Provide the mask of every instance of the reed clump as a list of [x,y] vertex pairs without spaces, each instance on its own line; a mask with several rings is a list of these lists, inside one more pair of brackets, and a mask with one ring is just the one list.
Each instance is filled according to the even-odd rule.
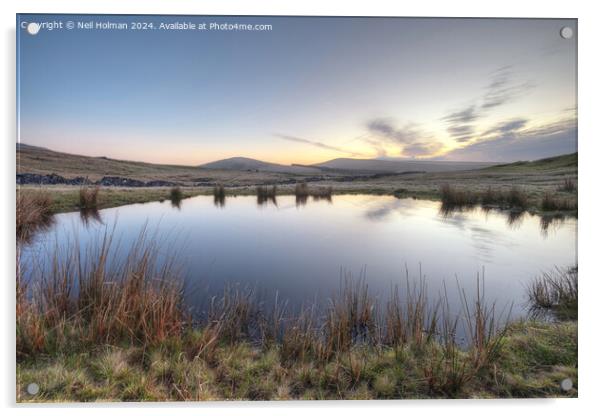
[[170,189],[169,198],[172,202],[175,201],[181,201],[183,198],[183,193],[180,187],[179,186],[175,186]]
[[277,187],[276,185],[270,186],[261,185],[256,187],[257,199],[258,205],[262,205],[268,202],[273,202],[276,206]]
[[225,206],[226,194],[225,187],[221,184],[216,184],[213,189],[214,200],[214,204],[217,206],[221,207]]
[[577,209],[577,205],[576,201],[561,197],[556,196],[548,192],[542,198],[540,207],[544,211],[572,211]]
[[105,233],[103,239],[83,252],[72,247],[61,248],[55,247],[54,252],[47,257],[48,261],[31,267],[27,270],[18,268],[17,282],[23,293],[18,297],[17,332],[17,351],[19,356],[30,356],[40,353],[51,353],[89,346],[116,343],[127,341],[133,345],[150,345],[158,343],[180,334],[187,317],[182,298],[182,284],[175,270],[174,260],[161,260],[157,247],[144,229],[138,238],[129,248],[124,259],[120,260],[119,254],[115,251],[118,247],[110,234]]
[[559,191],[568,192],[575,192],[577,188],[576,182],[573,179],[569,178],[565,178],[562,183],[562,184],[558,186],[557,190]]
[[464,207],[473,207],[478,204],[480,204],[485,207],[496,206],[506,209],[525,210],[528,208],[529,200],[525,191],[516,186],[507,191],[503,190],[495,190],[490,186],[485,192],[479,192],[461,189],[453,187],[449,184],[443,184],[441,188],[442,203],[445,208]]
[[98,209],[98,197],[100,190],[99,186],[82,186],[79,190],[79,209]]
[[539,277],[533,280],[528,288],[528,295],[532,313],[539,315],[549,313],[560,319],[565,320],[570,319],[575,321],[578,317],[578,271],[576,266],[562,269],[557,268],[549,272],[544,273]]
[[38,229],[49,226],[52,222],[52,198],[48,192],[44,191],[38,191],[28,192],[18,191],[16,199],[16,232],[17,242],[25,242],[29,240]]
[[323,200],[332,201],[333,188],[331,186],[325,187],[324,186],[320,187],[311,188],[305,183],[297,183],[295,186],[295,193],[297,204],[305,204],[310,196],[315,200]]
[[449,184],[443,184],[440,188],[442,202],[444,206],[455,207],[468,207],[476,205],[478,202],[478,197],[476,193],[472,191],[457,188],[453,187]]

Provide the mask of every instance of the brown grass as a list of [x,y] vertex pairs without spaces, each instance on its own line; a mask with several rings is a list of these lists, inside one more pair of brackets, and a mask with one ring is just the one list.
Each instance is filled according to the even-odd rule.
[[568,199],[564,197],[559,197],[552,194],[548,192],[543,196],[540,207],[544,211],[572,211],[577,209],[577,205],[576,201]]
[[16,200],[16,232],[17,242],[24,242],[29,241],[36,231],[51,224],[52,220],[52,213],[51,209],[52,203],[52,199],[49,193],[45,191],[38,191],[25,193],[18,190]]
[[268,202],[272,202],[275,206],[277,204],[276,200],[277,192],[277,185],[270,186],[261,185],[256,187],[257,199],[257,203],[262,206]]
[[319,187],[311,188],[305,183],[296,183],[294,192],[296,197],[296,201],[297,205],[304,205],[307,203],[307,199],[311,197],[315,200],[324,200],[331,201],[332,199],[333,190],[332,186],[324,187]]
[[79,191],[79,209],[96,209],[98,206],[98,197],[100,189],[98,186],[82,186]]
[[213,189],[214,201],[215,206],[223,207],[225,206],[226,194],[225,187],[221,184],[216,184]]
[[482,192],[471,191],[454,187],[449,184],[445,184],[441,186],[440,191],[443,206],[447,208],[460,207],[472,207],[480,203],[484,207],[496,206],[506,209],[513,209],[524,210],[528,208],[529,202],[526,192],[520,188],[514,185],[509,191],[495,190],[489,186],[486,191]]
[[577,188],[577,186],[574,180],[570,178],[565,178],[563,182],[557,189],[558,191],[571,192],[575,192]]
[[161,263],[158,248],[144,229],[137,240],[130,247],[124,260],[116,260],[118,246],[107,232],[101,241],[83,253],[69,246],[64,253],[57,246],[46,264],[31,265],[30,270],[19,269],[17,279],[22,293],[18,293],[17,334],[17,352],[22,356],[68,349],[75,339],[79,345],[97,345],[127,340],[136,345],[156,344],[180,333],[185,322],[186,315],[182,301],[182,286],[172,259]]
[[468,190],[465,190],[453,187],[449,184],[443,184],[440,188],[442,203],[445,206],[475,206],[478,202],[478,197],[476,193]]

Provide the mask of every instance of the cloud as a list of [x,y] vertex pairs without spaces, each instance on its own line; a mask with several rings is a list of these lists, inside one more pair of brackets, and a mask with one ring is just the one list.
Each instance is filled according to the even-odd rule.
[[557,121],[533,128],[525,128],[527,120],[517,119],[496,125],[486,132],[488,134],[485,138],[461,148],[453,150],[445,155],[442,159],[451,160],[463,160],[509,162],[520,160],[532,160],[575,152],[577,143],[577,128],[575,120],[571,118]]
[[506,134],[513,133],[521,129],[527,124],[528,120],[520,118],[515,119],[499,123],[482,134],[482,136],[489,136],[495,134]]
[[366,156],[360,153],[355,152],[339,147],[330,145],[320,142],[297,137],[283,134],[277,133],[273,135],[283,140],[299,143],[307,144],[316,147],[320,148],[334,151],[354,156]]
[[472,104],[464,109],[452,112],[444,116],[442,120],[446,121],[448,125],[447,131],[449,134],[456,142],[461,143],[469,141],[473,138],[475,128],[471,123],[478,119],[481,115],[476,112],[476,105]]
[[485,110],[497,107],[512,101],[523,95],[535,86],[533,82],[529,81],[517,83],[511,66],[507,66],[498,69],[492,74],[492,78],[483,97],[481,108]]
[[462,110],[456,111],[449,114],[443,117],[442,120],[447,121],[451,123],[468,123],[476,120],[479,116],[476,111],[476,105],[472,105]]
[[462,143],[470,141],[474,138],[474,126],[470,125],[461,125],[455,126],[451,125],[447,130],[450,136],[458,143]]
[[[478,139],[475,133],[476,130],[475,125],[478,120],[485,116],[494,108],[501,106],[518,98],[529,90],[535,86],[531,81],[521,82],[517,82],[512,66],[505,66],[499,68],[493,72],[482,96],[478,97],[469,105],[459,110],[454,110],[440,118],[448,124],[447,131],[451,137],[458,143],[467,143]],[[509,132],[523,127],[527,120],[517,119],[506,125],[496,126],[494,130],[484,133],[484,135],[488,135],[500,133]]]
[[418,124],[414,123],[407,123],[399,128],[391,119],[385,118],[376,118],[366,122],[366,127],[371,136],[364,139],[366,143],[373,147],[376,152],[378,157],[385,157],[389,156],[386,150],[387,145],[399,146],[398,155],[409,157],[423,157],[433,155],[443,147],[442,144],[436,141],[425,142],[426,139],[432,139],[432,135],[422,130]]
[[371,120],[367,124],[367,128],[369,132],[390,139],[390,140],[401,144],[410,143],[420,138],[421,134],[414,123],[409,123],[400,128],[395,127],[391,119],[379,118]]
[[408,156],[414,157],[429,156],[435,154],[442,149],[443,145],[438,142],[430,142],[428,143],[417,143],[411,144],[404,146],[403,151],[403,155]]

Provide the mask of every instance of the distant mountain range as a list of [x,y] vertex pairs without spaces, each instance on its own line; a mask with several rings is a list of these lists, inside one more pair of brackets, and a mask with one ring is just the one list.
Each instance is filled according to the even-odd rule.
[[255,159],[243,157],[234,157],[203,164],[198,166],[186,166],[155,164],[143,162],[126,161],[103,157],[93,157],[56,152],[45,148],[19,143],[16,148],[22,157],[21,162],[23,166],[32,165],[38,168],[51,169],[58,171],[73,170],[75,165],[87,168],[91,171],[101,171],[107,174],[123,173],[142,170],[205,169],[231,171],[250,171],[306,175],[321,174],[330,172],[341,174],[387,174],[413,172],[439,172],[469,170],[479,169],[497,165],[496,163],[407,160],[356,159],[348,158],[339,158],[316,164],[308,165],[295,164],[287,165],[267,162]]
[[461,162],[439,161],[407,160],[391,160],[369,159],[339,158],[313,165],[321,168],[379,173],[425,172],[437,172],[467,170],[479,169],[495,165],[497,163],[477,162]]
[[394,161],[390,160],[368,159],[339,158],[312,165],[302,165],[298,164],[286,165],[271,163],[244,157],[234,157],[203,164],[198,167],[210,169],[231,170],[250,170],[291,173],[308,173],[332,170],[369,173],[436,172],[467,170],[478,169],[495,165],[495,163],[475,162],[422,161],[414,160],[404,160]]

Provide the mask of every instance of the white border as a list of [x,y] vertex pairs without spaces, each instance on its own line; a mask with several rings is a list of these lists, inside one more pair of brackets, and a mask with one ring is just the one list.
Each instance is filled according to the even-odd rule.
[[[378,0],[362,1],[344,0],[264,1],[140,0],[90,0],[82,1],[4,0],[0,2],[2,31],[1,79],[3,96],[0,102],[3,133],[2,149],[3,201],[0,205],[2,230],[0,253],[3,269],[1,298],[2,324],[0,395],[2,404],[12,413],[56,415],[88,413],[103,415],[109,411],[117,416],[140,411],[150,415],[205,413],[275,415],[327,414],[336,411],[351,415],[363,415],[371,411],[386,414],[418,412],[422,414],[501,415],[525,411],[564,415],[590,410],[602,395],[598,391],[600,380],[600,298],[602,291],[600,268],[595,262],[600,258],[600,245],[596,242],[600,229],[601,191],[599,177],[602,133],[600,123],[600,75],[602,71],[600,55],[602,16],[595,8],[595,2],[574,0],[531,2],[523,0],[508,0],[493,2],[471,0],[392,2]],[[579,269],[581,280],[579,352],[579,400],[489,400],[370,402],[330,402],[158,404],[145,405],[129,404],[114,404],[87,406],[19,406],[15,406],[14,311],[14,255],[15,129],[15,15],[19,13],[102,13],[169,14],[331,15],[396,16],[550,17],[579,19],[579,201],[580,208],[579,229]]]

